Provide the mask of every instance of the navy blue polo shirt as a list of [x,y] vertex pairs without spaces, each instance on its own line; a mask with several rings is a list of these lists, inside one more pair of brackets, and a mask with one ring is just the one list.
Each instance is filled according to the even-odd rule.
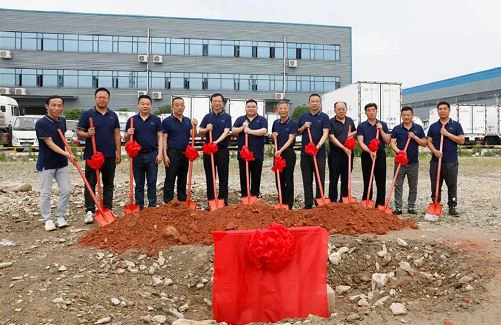
[[[409,132],[413,132],[418,138],[425,138],[425,134],[423,128],[419,125],[412,122],[412,126],[408,129],[404,127],[403,123],[394,127],[392,131],[391,138],[396,139],[396,145],[398,149],[403,150],[407,141]],[[407,156],[409,160],[409,163],[418,163],[419,149],[419,145],[413,138],[409,143],[407,150]]]
[[[449,163],[454,162],[458,162],[457,143],[444,136],[443,145],[443,161]],[[440,139],[441,137],[440,130],[442,126],[440,120],[430,125],[427,136],[432,138],[432,143],[438,151],[440,148]],[[464,133],[461,124],[451,119],[445,125],[446,130],[454,135],[464,135]],[[435,155],[432,154],[432,161],[438,161]]]
[[[202,120],[200,124],[200,128],[206,128],[208,123],[213,125],[212,136],[214,142],[224,133],[224,128],[231,129],[231,116],[224,112],[217,113],[211,112],[206,114]],[[228,147],[229,142],[228,137],[218,143],[218,148],[224,148]],[[206,134],[205,143],[209,143],[209,136],[208,131]]]
[[62,149],[64,150],[65,148],[64,144],[57,130],[61,129],[63,136],[66,131],[66,120],[60,116],[57,121],[50,118],[50,117],[46,115],[35,123],[35,129],[37,137],[39,140],[39,151],[36,168],[39,172],[45,169],[55,169],[64,167],[68,165],[67,158],[52,150],[45,142],[42,138],[51,138],[54,143]]
[[[285,122],[282,122],[280,118],[274,121],[272,127],[272,132],[277,132],[278,134],[277,141],[278,145],[278,149],[281,149],[289,139],[289,135],[296,135],[298,131],[298,127],[296,122],[289,117]],[[295,136],[292,144],[287,148],[293,148],[295,141]]]
[[[323,134],[323,129],[328,129],[330,132],[331,128],[330,121],[328,115],[322,112],[319,112],[314,115],[308,112],[300,116],[297,123],[299,129],[307,122],[312,122],[310,129],[312,136],[313,141],[315,145],[319,142]],[[307,129],[302,132],[302,142],[301,155],[305,156],[307,155],[304,150],[305,146],[310,142]],[[318,150],[317,157],[321,158],[325,158],[326,151],[324,145]]]
[[[356,130],[355,124],[351,118],[346,116],[344,123],[338,119],[334,116],[330,121],[331,125],[331,129],[330,134],[334,135],[334,136],[340,143],[344,145],[348,135],[349,127],[350,125],[352,132]],[[336,154],[345,155],[344,151],[336,145],[329,141],[330,151],[329,153]]]
[[126,130],[130,129],[130,122],[133,118],[134,134],[134,141],[138,142],[142,147],[141,152],[147,151],[150,152],[158,149],[158,144],[157,133],[163,131],[162,122],[159,116],[151,114],[144,120],[139,114],[137,114],[128,119],[126,125]]
[[[254,158],[258,160],[264,160],[264,146],[266,138],[265,136],[257,136],[249,134],[248,139],[249,150],[254,153]],[[257,130],[263,128],[268,129],[268,124],[267,119],[257,114],[250,122],[245,115],[237,118],[233,126],[236,127],[241,127],[247,119],[249,122],[248,127],[253,130]],[[239,153],[245,143],[245,132],[241,132],[238,136],[237,141]]]
[[[105,158],[116,158],[116,148],[114,135],[115,129],[120,129],[118,117],[116,113],[108,108],[104,114],[102,114],[94,107],[83,112],[78,123],[78,128],[87,131],[90,126],[89,118],[92,117],[95,130],[95,139],[97,151],[101,152]],[[93,154],[91,137],[88,137],[85,142],[84,159],[89,159]]]
[[172,115],[170,115],[162,121],[163,133],[168,134],[167,143],[167,149],[174,149],[184,151],[189,143],[190,138],[192,129],[192,124],[191,120],[187,117],[183,116],[182,121]]
[[[377,120],[376,121],[374,125],[370,124],[368,120],[366,120],[358,125],[357,132],[357,136],[362,135],[364,139],[363,140],[364,144],[368,146],[370,142],[370,141],[376,137],[377,129],[376,125],[377,123],[381,123],[382,127],[382,129],[385,133],[389,133],[387,125],[385,122]],[[380,143],[378,150],[382,150],[385,148],[385,144],[383,139],[381,135],[379,135],[379,139]]]

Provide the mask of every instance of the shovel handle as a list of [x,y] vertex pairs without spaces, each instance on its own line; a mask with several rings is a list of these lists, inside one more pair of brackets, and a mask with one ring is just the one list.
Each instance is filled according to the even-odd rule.
[[[282,205],[282,197],[281,184],[280,175],[280,171],[276,170],[276,175],[278,187],[278,193],[279,203],[281,207]],[[274,146],[275,152],[276,154],[278,150],[277,137],[274,137]]]
[[[215,172],[214,159],[214,155],[212,152],[210,156],[211,158],[211,164],[213,183],[214,199],[216,207],[217,209],[218,207],[218,196],[217,189]],[[212,134],[212,130],[209,130],[209,143],[212,143],[213,141]]]
[[[316,158],[316,154],[315,156],[313,156],[314,165],[317,183],[317,187],[318,185],[320,192],[323,205],[324,203],[325,205],[325,200],[323,188],[323,183],[322,185],[318,167],[318,163]],[[313,143],[311,132],[309,127],[307,130],[310,142]]]
[[[367,191],[367,195],[366,199],[367,205],[369,202],[370,194],[372,186],[374,176],[375,162],[376,164],[377,154],[377,149],[376,151],[376,157],[373,158],[370,177]],[[379,137],[380,129],[378,128],[376,132],[376,135],[374,139],[378,139]],[[371,156],[372,158],[372,155]]]
[[[441,166],[442,158],[441,156],[438,160],[437,175],[435,190],[435,195],[434,200],[435,206],[438,202],[439,186],[440,182],[441,170]],[[443,142],[444,138],[443,134],[441,134],[439,151],[442,153],[443,153]],[[442,124],[441,128],[445,128],[445,124],[442,123]]]
[[[94,155],[97,152],[95,138],[95,134],[91,135],[91,142]],[[93,118],[91,117],[89,117],[89,122],[90,128],[94,128]]]
[[[134,197],[133,188],[133,159],[135,158],[129,157],[129,193],[130,205],[133,205],[134,203],[133,195]],[[134,125],[133,118],[134,117],[130,118],[130,128],[134,128]],[[133,138],[133,134],[131,134],[130,139],[131,142],[134,141]]]
[[[191,193],[192,175],[193,165],[193,161],[189,160],[189,168],[188,185],[187,198],[187,202],[190,202],[191,200]],[[195,137],[196,133],[196,129],[195,125],[192,125],[192,133],[191,146],[194,147]]]
[[[389,206],[389,202],[395,186],[396,180],[398,176],[401,166],[400,162],[397,166],[394,177],[392,183],[388,192],[388,195],[386,199],[384,207],[386,208]],[[405,145],[403,151],[406,152],[410,143],[411,138],[409,137],[408,137]]]

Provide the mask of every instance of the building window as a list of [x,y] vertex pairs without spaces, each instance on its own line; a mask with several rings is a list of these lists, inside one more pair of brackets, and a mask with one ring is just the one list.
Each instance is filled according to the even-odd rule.
[[234,48],[234,57],[240,57],[240,47],[239,45],[235,45]]
[[190,88],[190,82],[189,78],[184,78],[183,87],[185,90],[189,90]]
[[202,47],[202,55],[204,56],[208,56],[209,54],[209,45],[207,44],[203,44]]
[[252,46],[252,56],[253,58],[257,58],[258,56],[258,47],[256,46]]

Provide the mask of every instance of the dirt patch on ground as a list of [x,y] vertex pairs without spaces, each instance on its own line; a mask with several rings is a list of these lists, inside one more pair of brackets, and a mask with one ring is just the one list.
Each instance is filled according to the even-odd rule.
[[287,227],[310,226],[320,226],[325,228],[332,234],[357,235],[365,233],[384,234],[391,230],[397,230],[405,228],[418,228],[413,220],[403,220],[375,209],[362,207],[357,204],[343,204],[333,203],[309,210],[301,210],[287,211],[273,208],[262,201],[258,201],[252,205],[235,205],[222,208],[211,213],[206,211],[193,211],[183,204],[176,202],[156,208],[146,209],[138,213],[128,215],[107,226],[95,228],[81,238],[81,244],[119,252],[134,249],[144,250],[150,255],[173,244],[212,244],[211,232],[215,230],[234,230],[262,228],[273,222],[281,223]]

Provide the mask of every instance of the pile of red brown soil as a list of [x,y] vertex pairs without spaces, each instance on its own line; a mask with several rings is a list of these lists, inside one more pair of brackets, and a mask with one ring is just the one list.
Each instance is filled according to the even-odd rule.
[[413,220],[402,220],[395,216],[387,214],[376,209],[362,207],[357,204],[343,204],[333,203],[308,210],[298,210],[288,211],[280,209],[275,209],[262,201],[258,201],[251,206],[235,205],[222,208],[213,212],[203,211],[194,211],[182,204],[176,202],[156,208],[148,208],[138,213],[127,215],[106,226],[94,228],[81,238],[80,243],[86,246],[91,246],[121,252],[131,249],[143,250],[151,254],[171,245],[176,244],[212,244],[212,238],[211,231],[216,230],[235,230],[263,228],[272,222],[277,222],[288,227],[301,226],[320,226],[325,228],[332,234],[356,235],[365,233],[384,234],[391,230],[397,230],[405,228],[418,228]]

